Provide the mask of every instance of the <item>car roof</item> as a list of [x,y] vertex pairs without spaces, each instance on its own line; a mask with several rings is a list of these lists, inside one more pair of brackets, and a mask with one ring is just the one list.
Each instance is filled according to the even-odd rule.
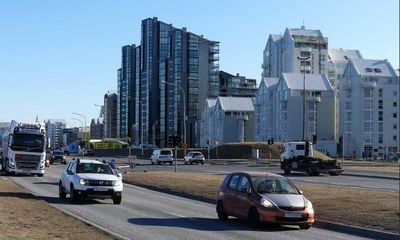
[[103,161],[88,159],[80,159],[79,158],[77,159],[72,159],[78,162],[79,159],[79,161],[79,163],[86,163],[101,164],[106,164],[102,162]]
[[231,175],[234,174],[245,174],[251,176],[249,177],[258,176],[265,176],[279,178],[285,178],[284,176],[277,174],[269,172],[262,172],[246,171],[243,171],[239,172],[232,172]]

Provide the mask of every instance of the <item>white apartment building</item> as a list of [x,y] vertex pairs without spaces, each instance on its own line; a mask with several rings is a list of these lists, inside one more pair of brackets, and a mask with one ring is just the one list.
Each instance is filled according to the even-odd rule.
[[206,99],[206,102],[204,107],[202,108],[203,110],[201,114],[200,125],[200,147],[206,147],[216,144],[212,142],[215,141],[215,132],[213,126],[215,126],[215,119],[214,115],[215,113],[216,99]]
[[399,78],[392,66],[387,60],[350,59],[341,79],[339,79],[340,119],[340,131],[343,138],[344,155],[347,157],[361,157],[366,156],[376,158],[385,156],[388,152],[395,152],[399,151]]
[[254,141],[254,113],[253,98],[249,97],[218,97],[215,103],[208,100],[206,105],[203,111],[201,120],[202,124],[208,124],[202,130],[200,142],[201,142],[202,146],[207,146],[207,144],[203,144],[208,142],[210,147],[212,147],[231,142],[247,142]]
[[[312,140],[313,135],[317,135],[318,140],[335,140],[335,126],[334,113],[335,99],[333,89],[326,74],[314,74],[282,73],[276,88],[274,96],[276,104],[275,123],[276,134],[274,138],[278,141],[306,139]],[[305,100],[303,97],[305,89]],[[303,113],[305,107],[305,117]]]
[[[306,74],[318,74],[327,73],[328,65],[328,39],[323,36],[321,30],[314,30],[306,29],[303,25],[301,29],[291,28],[286,28],[284,35],[270,35],[263,54],[263,62],[262,66],[263,70],[262,77],[280,77],[280,73],[285,73],[296,72],[300,73],[306,70]],[[298,57],[308,57],[308,61],[299,61]]]
[[275,124],[275,112],[276,106],[274,95],[279,78],[270,78],[264,77],[260,84],[254,103],[255,113],[255,141],[260,142],[265,142],[272,137],[275,137],[276,133]]
[[63,142],[63,136],[64,130],[66,127],[66,121],[63,119],[50,119],[46,121],[45,122],[46,133],[50,141],[50,148],[53,149],[58,149],[62,147],[63,147],[64,143]]

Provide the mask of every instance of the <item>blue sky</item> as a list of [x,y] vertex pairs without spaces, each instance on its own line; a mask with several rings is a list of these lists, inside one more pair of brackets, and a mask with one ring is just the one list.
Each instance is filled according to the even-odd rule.
[[91,119],[99,116],[99,108],[94,104],[103,104],[104,94],[109,90],[117,90],[117,70],[120,66],[121,47],[130,44],[140,45],[140,34],[141,20],[154,17],[177,28],[186,27],[188,31],[203,36],[207,39],[220,42],[220,70],[234,74],[238,74],[260,81],[262,56],[269,34],[281,34],[288,28],[300,28],[304,21],[306,29],[320,29],[324,36],[328,38],[330,48],[358,49],[365,59],[388,59],[394,68],[399,68],[399,0],[378,1],[374,0],[341,0],[329,1],[307,0],[300,1],[290,0],[275,1],[269,0],[240,1],[236,0],[207,0],[197,1],[175,0],[166,1],[102,0],[0,0],[0,86],[1,90],[0,113],[0,122],[8,122],[13,119],[21,121],[34,121],[37,115],[40,121],[47,119],[65,119],[68,127],[81,126],[80,122],[70,118],[85,119],[71,113],[76,112],[85,116],[88,126]]

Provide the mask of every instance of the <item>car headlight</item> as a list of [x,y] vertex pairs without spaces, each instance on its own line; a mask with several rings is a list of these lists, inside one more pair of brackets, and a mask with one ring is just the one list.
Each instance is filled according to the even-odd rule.
[[85,179],[83,179],[81,178],[79,182],[81,185],[89,185],[89,180]]
[[264,198],[263,197],[260,201],[260,204],[264,207],[269,208],[273,207],[273,206],[272,202]]
[[114,180],[113,182],[113,186],[120,186],[122,183],[122,181],[120,180]]
[[306,207],[309,209],[313,209],[313,207],[312,203],[308,200],[306,198]]

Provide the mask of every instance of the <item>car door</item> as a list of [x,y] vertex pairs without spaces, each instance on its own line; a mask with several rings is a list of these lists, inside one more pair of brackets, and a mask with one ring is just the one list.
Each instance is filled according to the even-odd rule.
[[240,176],[239,174],[236,174],[232,175],[228,183],[224,193],[224,205],[225,211],[231,214],[236,216],[236,210],[237,206],[236,201],[237,187],[238,181],[239,183]]
[[70,190],[70,186],[73,181],[74,173],[75,175],[76,163],[74,162],[70,162],[70,163],[66,169],[63,174],[65,174],[64,180],[65,179],[64,183],[64,187],[67,193],[68,192],[69,194]]
[[251,199],[250,201],[251,194],[250,179],[245,175],[241,175],[239,180],[238,182],[236,195],[235,200],[236,198],[235,205],[235,210],[238,214],[239,215],[244,218],[247,217],[249,209],[251,205]]

